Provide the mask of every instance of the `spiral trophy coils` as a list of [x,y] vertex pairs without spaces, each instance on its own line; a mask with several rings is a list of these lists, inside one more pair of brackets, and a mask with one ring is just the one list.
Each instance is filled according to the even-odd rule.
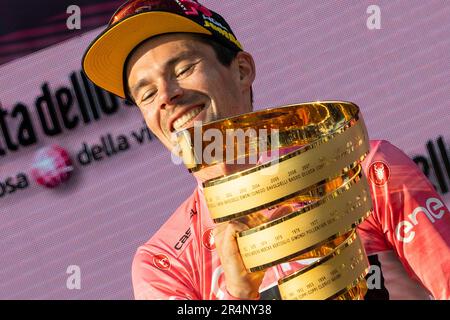
[[203,183],[205,199],[212,218],[218,224],[236,219],[250,228],[238,234],[237,241],[244,265],[251,272],[262,270],[284,263],[308,259],[313,262],[282,277],[278,284],[282,299],[362,299],[367,290],[364,278],[368,271],[369,265],[364,249],[355,229],[372,212],[372,202],[367,181],[360,164],[369,151],[369,142],[366,128],[358,107],[353,103],[337,101],[305,103],[258,111],[193,127],[177,132],[177,138],[183,160],[188,170],[206,178]]

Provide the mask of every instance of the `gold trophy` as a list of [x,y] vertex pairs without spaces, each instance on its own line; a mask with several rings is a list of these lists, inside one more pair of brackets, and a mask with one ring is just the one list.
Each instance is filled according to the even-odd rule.
[[365,279],[369,265],[362,243],[354,228],[369,216],[372,210],[372,202],[367,181],[360,164],[369,151],[369,142],[366,128],[358,107],[353,103],[338,101],[327,101],[297,104],[253,112],[193,127],[177,132],[177,138],[183,161],[190,171],[206,178],[203,184],[207,205],[214,222],[219,223],[236,219],[246,224],[250,229],[237,234],[237,242],[245,266],[250,272],[265,270],[278,264],[309,260],[309,265],[294,270],[280,279],[278,284],[282,299],[362,299],[367,291]]

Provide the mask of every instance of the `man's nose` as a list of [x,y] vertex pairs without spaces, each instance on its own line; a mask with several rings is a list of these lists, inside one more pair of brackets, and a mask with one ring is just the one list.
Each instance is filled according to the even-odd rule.
[[159,103],[160,109],[164,109],[171,108],[176,105],[179,99],[183,94],[183,90],[179,85],[177,81],[167,81],[160,84],[159,95]]

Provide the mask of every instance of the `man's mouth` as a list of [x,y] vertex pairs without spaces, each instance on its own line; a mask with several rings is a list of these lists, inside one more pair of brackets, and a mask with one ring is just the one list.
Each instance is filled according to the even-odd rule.
[[186,128],[190,126],[192,121],[205,107],[205,105],[198,105],[180,116],[179,118],[174,121],[173,122],[170,129],[177,131]]

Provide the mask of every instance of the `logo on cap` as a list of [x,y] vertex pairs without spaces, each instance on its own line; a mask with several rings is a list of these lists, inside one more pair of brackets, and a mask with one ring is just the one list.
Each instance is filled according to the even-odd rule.
[[204,247],[211,251],[215,249],[215,245],[213,233],[213,228],[210,228],[203,233],[202,240]]
[[[195,1],[189,0],[178,0],[177,3],[185,10],[185,14],[188,15],[199,15],[198,11],[202,12],[204,15],[209,17],[213,15],[212,14],[211,11],[199,3]],[[189,10],[186,10],[188,9],[182,6],[185,6],[189,8]]]
[[171,264],[169,259],[166,255],[162,254],[158,254],[153,256],[153,263],[155,266],[156,267],[161,270],[167,270],[170,268]]
[[374,184],[378,186],[382,186],[388,182],[390,175],[390,170],[387,164],[382,161],[375,161],[370,165],[369,172],[369,178]]

